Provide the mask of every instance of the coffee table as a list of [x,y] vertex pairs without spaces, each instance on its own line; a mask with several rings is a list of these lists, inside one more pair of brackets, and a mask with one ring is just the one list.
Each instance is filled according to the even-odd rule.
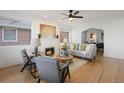
[[73,58],[73,56],[72,55],[64,56],[57,55],[56,57],[59,62],[66,63],[68,61],[70,61],[71,62]]
[[56,58],[58,61],[59,62],[62,64],[67,64],[68,65],[67,70],[69,78],[70,78],[70,76],[69,65],[72,61],[73,57],[72,55],[64,56],[57,55]]

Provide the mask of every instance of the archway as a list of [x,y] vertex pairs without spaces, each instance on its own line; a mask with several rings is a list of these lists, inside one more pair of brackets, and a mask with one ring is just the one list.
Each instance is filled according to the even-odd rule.
[[101,53],[104,53],[104,30],[103,29],[93,28],[88,28],[90,29],[86,29],[86,30],[82,32],[82,43],[92,43],[96,44],[97,48],[97,51]]

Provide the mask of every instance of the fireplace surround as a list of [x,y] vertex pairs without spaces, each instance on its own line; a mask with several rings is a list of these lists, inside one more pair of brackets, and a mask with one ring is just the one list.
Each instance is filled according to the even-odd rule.
[[41,48],[42,50],[44,55],[46,55],[46,53],[45,53],[47,48],[53,48],[54,47],[53,51],[54,50],[53,54],[54,52],[54,54],[51,55],[55,55],[59,54],[59,52],[60,44],[59,39],[55,38],[41,38]]

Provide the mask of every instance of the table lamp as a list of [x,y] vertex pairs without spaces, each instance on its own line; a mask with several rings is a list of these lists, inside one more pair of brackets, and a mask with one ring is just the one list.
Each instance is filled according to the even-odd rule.
[[32,44],[33,47],[34,45],[35,49],[35,56],[38,56],[38,46],[42,45],[41,44],[41,42],[39,38],[34,38]]

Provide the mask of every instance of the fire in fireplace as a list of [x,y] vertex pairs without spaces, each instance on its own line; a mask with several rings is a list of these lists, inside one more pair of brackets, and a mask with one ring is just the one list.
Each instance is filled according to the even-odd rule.
[[45,55],[48,56],[53,56],[55,51],[54,47],[47,47],[49,48],[45,48]]

